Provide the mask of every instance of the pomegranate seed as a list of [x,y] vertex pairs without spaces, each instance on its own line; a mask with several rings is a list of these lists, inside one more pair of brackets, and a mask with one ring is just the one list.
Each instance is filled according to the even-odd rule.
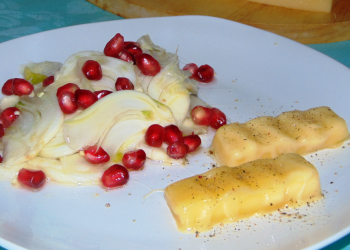
[[198,70],[198,66],[196,64],[192,63],[188,64],[186,64],[183,68],[183,70],[189,70],[193,76],[194,72]]
[[102,78],[102,70],[101,66],[97,61],[91,60],[87,60],[82,67],[82,71],[84,75],[85,75],[87,79],[92,80],[98,81],[99,80]]
[[0,123],[3,127],[5,129],[9,127],[10,125],[10,124],[4,117],[0,116]]
[[117,58],[117,57],[122,50],[124,46],[124,37],[119,33],[117,33],[106,45],[104,49],[104,54],[107,56],[113,57]]
[[114,92],[106,90],[102,90],[100,91],[95,91],[94,94],[98,97],[96,98],[100,99]]
[[184,144],[188,145],[189,149],[188,153],[194,152],[201,144],[201,138],[197,135],[192,134],[192,135],[185,136],[184,139]]
[[124,50],[128,51],[130,53],[134,56],[142,54],[142,49],[138,46],[137,46],[134,44],[130,43],[124,47]]
[[9,107],[2,111],[1,116],[10,124],[15,120],[16,120],[19,115],[20,110],[18,108],[14,107]]
[[75,102],[75,94],[69,91],[61,91],[58,96],[58,102],[61,109],[64,114],[71,114],[75,112],[78,108],[78,106]]
[[2,93],[5,95],[13,95],[13,80],[15,79],[11,78],[13,79],[8,79],[4,84],[2,88]]
[[135,56],[136,64],[136,65],[141,71],[144,75],[150,76],[154,76],[161,71],[161,67],[159,63],[159,62],[150,55],[148,54],[142,53],[142,54]]
[[169,145],[177,141],[182,142],[183,142],[183,137],[182,133],[176,125],[169,125],[164,128],[164,137],[163,141],[167,144]]
[[[5,133],[4,127],[1,123],[0,126],[0,138],[2,138],[3,137]],[[2,158],[1,159],[2,161]]]
[[134,90],[134,86],[131,81],[127,78],[123,77],[118,77],[115,84],[115,87],[117,91],[126,90]]
[[167,152],[168,156],[174,159],[179,159],[184,158],[187,154],[189,150],[189,146],[181,142],[174,142],[174,143],[169,145],[167,148]]
[[125,184],[126,184],[129,179],[129,173],[127,169],[123,166],[118,164],[115,164],[108,168],[103,174],[101,178],[101,180],[104,186],[110,188],[121,186]]
[[30,93],[34,90],[34,86],[29,82],[24,79],[19,78],[15,78],[13,81],[12,87],[13,91],[13,94],[16,95],[20,96],[27,95],[32,94]]
[[124,41],[124,48],[130,44],[134,45],[135,46],[140,47],[140,44],[136,42],[130,41]]
[[147,130],[145,136],[145,141],[149,146],[156,147],[161,147],[164,137],[164,128],[160,125],[156,124],[152,124]]
[[193,108],[191,112],[191,116],[194,123],[198,125],[204,125],[209,126],[211,122],[213,114],[212,115],[212,110],[209,108],[201,106],[197,106]]
[[108,162],[110,159],[110,157],[106,151],[101,147],[97,148],[97,146],[91,146],[84,150],[84,156],[87,161],[93,164],[97,164],[104,163]]
[[211,82],[213,80],[214,76],[214,70],[211,66],[207,65],[202,65],[194,72],[191,78],[192,78],[200,82],[207,83]]
[[3,158],[0,154],[0,163],[4,162],[3,161]]
[[130,63],[131,62],[134,66],[136,63],[134,56],[128,51],[124,49],[119,53],[120,54],[116,57],[119,59]]
[[57,96],[61,93],[60,92],[64,91],[68,91],[74,94],[76,90],[80,89],[81,88],[77,85],[73,83],[68,83],[64,85],[57,89],[56,97]]
[[20,183],[25,186],[36,189],[42,186],[44,183],[46,179],[46,176],[44,172],[40,170],[38,171],[29,170],[24,168],[21,168],[19,172],[17,178],[19,182]]
[[139,149],[141,150],[133,151],[125,153],[122,159],[123,164],[126,168],[134,170],[138,170],[142,168],[143,167],[146,160],[146,153],[143,151],[145,150]]
[[212,108],[212,113],[213,115],[211,120],[210,125],[212,128],[217,129],[224,125],[226,125],[226,116],[223,112],[216,108]]
[[92,92],[88,90],[83,89],[79,89],[75,91],[75,102],[78,106],[79,107],[85,109],[89,107],[97,101],[98,101],[98,99],[96,95]]
[[52,75],[53,76],[48,76],[48,77],[44,79],[42,83],[43,87],[46,87],[50,85],[54,82],[54,76]]

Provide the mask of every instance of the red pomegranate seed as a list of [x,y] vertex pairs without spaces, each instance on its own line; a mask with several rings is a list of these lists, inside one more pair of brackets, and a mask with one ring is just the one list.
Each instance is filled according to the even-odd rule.
[[130,53],[134,56],[142,54],[142,49],[138,46],[137,46],[134,44],[130,43],[124,47],[124,50],[128,51]]
[[78,108],[78,106],[75,102],[75,94],[69,91],[61,91],[58,96],[58,102],[61,109],[64,114],[71,114],[75,112]]
[[57,97],[60,93],[60,92],[64,91],[68,91],[74,94],[76,90],[80,89],[81,88],[77,85],[73,83],[68,83],[58,88],[57,91],[56,95]]
[[13,80],[15,79],[11,78],[13,79],[8,79],[4,84],[2,88],[2,93],[5,95],[13,95]]
[[115,87],[117,91],[126,90],[134,90],[134,86],[131,81],[127,78],[123,77],[118,77],[115,84]]
[[106,90],[102,90],[100,91],[95,91],[94,94],[98,97],[96,98],[100,99],[114,92]]
[[98,81],[99,80],[102,78],[102,70],[101,66],[97,61],[91,60],[87,60],[82,67],[82,71],[84,75],[85,75],[87,79],[92,80]]
[[96,95],[92,92],[88,90],[83,89],[79,89],[75,91],[75,102],[78,106],[79,107],[85,109],[89,107],[97,101],[98,101],[98,99]]
[[19,115],[20,110],[18,108],[14,107],[9,107],[2,111],[1,116],[10,124],[15,120],[16,120]]
[[10,125],[10,124],[4,117],[0,116],[0,123],[3,127],[5,129],[9,127]]
[[164,137],[163,141],[167,144],[169,145],[175,142],[180,141],[178,142],[183,142],[183,137],[182,133],[176,125],[169,125],[164,128]]
[[145,141],[149,146],[156,147],[161,147],[164,137],[164,128],[160,125],[156,124],[152,124],[147,130],[145,136]]
[[138,170],[142,168],[143,167],[146,160],[146,153],[143,151],[145,150],[139,149],[141,150],[133,151],[132,151],[125,153],[122,159],[122,162],[125,167],[129,169],[136,170]]
[[127,45],[131,44],[135,46],[140,47],[140,44],[136,42],[130,41],[124,41],[124,47],[129,46]]
[[212,115],[212,110],[209,108],[201,106],[197,106],[193,108],[191,112],[191,116],[194,123],[198,125],[204,125],[209,126],[212,119],[213,113]]
[[161,67],[159,63],[159,62],[150,55],[148,54],[142,53],[142,54],[135,56],[136,64],[136,65],[141,71],[144,75],[150,76],[154,76],[161,71]]
[[212,113],[213,115],[211,120],[210,125],[212,128],[217,129],[224,125],[226,125],[226,116],[223,112],[216,108],[212,108]]
[[53,76],[48,76],[48,77],[44,79],[42,83],[43,87],[46,87],[50,85],[54,82],[54,76],[52,75]]
[[183,68],[183,70],[188,70],[191,72],[192,76],[197,69],[198,71],[198,67],[197,65],[193,63],[188,63],[190,64],[186,64]]
[[124,37],[119,33],[117,33],[106,45],[104,49],[104,54],[107,56],[114,57],[116,58],[122,50],[124,47]]
[[98,164],[108,162],[110,159],[110,157],[106,151],[101,147],[97,148],[97,146],[91,146],[84,150],[84,156],[87,161],[93,164]]
[[46,179],[46,176],[44,172],[40,170],[38,171],[29,170],[24,168],[21,168],[19,172],[17,178],[19,182],[20,183],[25,186],[28,187],[36,189],[42,186],[44,183]]
[[134,56],[128,51],[124,49],[123,49],[116,58],[117,58],[124,61],[131,63],[134,65],[136,64],[136,62]]
[[189,146],[181,142],[174,142],[174,143],[169,145],[167,148],[167,155],[172,158],[175,159],[179,159],[184,158],[187,154],[189,150]]
[[214,70],[211,66],[207,65],[202,65],[194,72],[191,78],[192,78],[200,82],[207,83],[211,82],[213,80],[214,76]]
[[14,78],[12,86],[14,96],[15,95],[21,96],[26,95],[30,95],[34,89],[34,86],[29,82],[24,79],[18,78]]
[[[2,138],[3,137],[5,133],[4,127],[1,123],[0,126],[0,138]],[[2,158],[1,159],[2,161]]]
[[3,158],[0,154],[0,163],[4,162],[3,161]]
[[123,185],[126,184],[129,179],[129,173],[127,169],[123,166],[118,164],[115,164],[108,168],[103,174],[101,178],[101,180],[104,186],[109,188],[118,187]]
[[193,134],[191,135],[185,136],[184,139],[184,144],[188,145],[189,149],[188,153],[194,152],[201,144],[201,138],[197,135]]

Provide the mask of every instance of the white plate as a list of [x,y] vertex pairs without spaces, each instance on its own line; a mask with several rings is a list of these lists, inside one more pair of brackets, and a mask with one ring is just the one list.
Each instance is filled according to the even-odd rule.
[[[179,233],[161,192],[155,193],[144,200],[143,196],[153,189],[165,188],[168,184],[197,173],[205,172],[215,162],[203,152],[191,158],[188,166],[159,166],[148,163],[143,171],[131,174],[131,180],[125,188],[107,192],[99,187],[75,187],[50,184],[37,193],[13,188],[9,182],[0,182],[0,246],[13,249],[133,249],[233,249],[277,249],[318,249],[336,240],[350,232],[349,200],[350,180],[349,145],[345,143],[344,148],[322,151],[306,157],[319,168],[325,199],[317,204],[299,209],[300,217],[288,216],[281,217],[278,213],[262,218],[253,218],[226,226],[217,227],[213,230],[199,235]],[[222,19],[199,16],[122,20],[69,27],[24,37],[0,44],[0,82],[5,82],[8,78],[19,77],[18,67],[27,61],[63,61],[72,53],[83,50],[103,50],[105,44],[116,33],[122,33],[126,40],[135,40],[145,34],[149,34],[154,42],[172,52],[177,50],[183,63],[210,64],[216,71],[217,83],[200,88],[200,96],[214,106],[218,107],[225,112],[231,121],[244,122],[257,116],[279,114],[283,111],[298,109],[303,110],[318,106],[329,106],[349,123],[350,119],[349,104],[350,80],[350,70],[341,64],[305,46],[267,32]]]

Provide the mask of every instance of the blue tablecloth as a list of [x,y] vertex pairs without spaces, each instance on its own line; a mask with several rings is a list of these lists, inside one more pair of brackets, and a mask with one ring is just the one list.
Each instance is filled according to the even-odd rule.
[[[6,41],[23,36],[48,30],[74,25],[114,20],[123,19],[120,17],[105,11],[83,0],[0,0],[0,43]],[[350,41],[336,43],[308,45],[310,47],[321,52],[350,67]],[[350,235],[348,235],[338,241],[324,248],[323,250],[350,250]],[[4,249],[0,247],[0,250]]]

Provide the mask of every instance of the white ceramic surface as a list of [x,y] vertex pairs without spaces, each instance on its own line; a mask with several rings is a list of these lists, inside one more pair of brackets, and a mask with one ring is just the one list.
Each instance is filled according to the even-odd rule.
[[[336,240],[350,232],[349,199],[350,181],[349,145],[345,143],[343,148],[322,151],[307,156],[308,160],[318,167],[325,199],[319,203],[293,211],[286,211],[290,214],[299,212],[298,216],[282,216],[278,213],[261,218],[253,218],[226,226],[217,227],[213,230],[199,235],[179,233],[161,192],[142,198],[153,189],[161,189],[173,182],[197,173],[205,172],[214,162],[206,153],[206,149],[190,158],[187,166],[162,166],[148,163],[143,171],[131,174],[131,180],[125,188],[107,192],[99,187],[78,187],[50,184],[37,193],[13,188],[9,182],[0,182],[0,245],[9,249],[173,249],[318,249]],[[63,61],[72,53],[83,50],[102,50],[107,41],[119,31],[127,40],[134,40],[145,34],[149,34],[154,42],[172,52],[178,51],[182,63],[210,64],[216,71],[216,83],[200,88],[200,97],[225,112],[231,121],[244,122],[257,116],[268,115],[277,115],[284,111],[298,109],[303,110],[318,106],[329,106],[350,124],[349,98],[350,86],[350,70],[336,61],[300,44],[264,31],[222,19],[198,16],[122,20],[69,27],[28,36],[0,44],[0,82],[5,82],[8,78],[19,77],[19,65],[29,61]]]

